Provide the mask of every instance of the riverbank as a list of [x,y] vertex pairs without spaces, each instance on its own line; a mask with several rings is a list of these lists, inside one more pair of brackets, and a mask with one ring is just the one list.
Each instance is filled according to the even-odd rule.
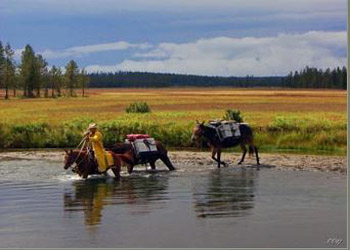
[[[309,171],[314,171],[329,172],[343,174],[347,174],[347,161],[346,156],[327,156],[311,155],[289,154],[274,154],[262,153],[260,155],[261,169],[266,168],[274,168],[278,170]],[[214,168],[217,168],[210,156],[210,152],[169,151],[169,156],[174,165],[179,169],[190,165],[194,166],[197,165],[208,165]],[[39,151],[22,151],[0,152],[0,161],[17,160],[37,160],[39,159],[56,162],[63,161],[64,155],[64,151],[41,150]],[[240,153],[223,153],[222,158],[225,162],[229,163],[229,167],[236,167],[241,155]],[[255,167],[255,158],[247,156],[245,162],[242,166]],[[163,165],[159,160],[156,165],[162,169]]]

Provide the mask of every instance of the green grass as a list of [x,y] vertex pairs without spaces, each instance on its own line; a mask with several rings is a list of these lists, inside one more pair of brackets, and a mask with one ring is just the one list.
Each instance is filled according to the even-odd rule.
[[[341,154],[345,154],[346,148],[346,123],[340,121],[331,123],[327,120],[320,118],[300,119],[300,117],[283,117],[279,116],[267,126],[253,126],[256,143],[262,152],[284,151],[323,152],[327,152]],[[191,135],[194,124],[192,120],[179,122],[174,119],[166,119],[160,114],[155,115],[145,114],[127,114],[116,119],[99,123],[100,129],[104,135],[104,141],[105,145],[110,145],[124,140],[126,134],[133,133],[147,133],[159,140],[169,147],[193,147],[190,140]],[[65,122],[61,124],[38,123],[24,124],[0,124],[0,148],[52,148],[75,147],[80,141],[82,137],[82,132],[93,119],[76,119],[69,122]],[[172,114],[166,114],[167,118],[176,116],[176,112]],[[154,119],[157,115],[164,119]]]
[[[150,89],[144,90],[126,89],[90,90],[90,98],[23,99],[0,101],[0,149],[19,148],[73,148],[80,142],[83,132],[90,122],[96,122],[104,135],[105,145],[123,141],[127,133],[147,133],[161,141],[169,148],[192,148],[190,140],[192,130],[196,120],[201,121],[223,117],[226,110],[240,110],[245,122],[249,123],[254,130],[256,144],[262,152],[294,152],[340,154],[346,155],[347,139],[346,91],[296,90],[281,90],[211,89]],[[125,113],[126,108],[133,102],[146,102],[153,111],[148,113]],[[239,147],[231,150],[239,151]]]

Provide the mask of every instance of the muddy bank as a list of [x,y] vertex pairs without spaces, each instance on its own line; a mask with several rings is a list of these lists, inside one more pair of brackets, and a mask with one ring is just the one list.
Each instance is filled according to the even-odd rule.
[[[305,155],[283,154],[273,154],[261,153],[260,158],[261,168],[274,168],[280,170],[292,170],[311,171],[334,172],[346,174],[347,170],[347,161],[346,156],[323,156]],[[172,159],[176,162],[188,164],[192,164],[211,165],[215,167],[213,160],[210,159],[210,152],[178,152],[171,152]],[[237,166],[241,156],[241,153],[223,153],[221,158],[232,167]],[[246,166],[255,166],[256,162],[254,157],[247,156],[244,163],[241,165]]]
[[[343,174],[347,174],[347,160],[345,156],[324,156],[304,155],[282,154],[266,154],[264,153],[260,155],[261,168],[274,168],[280,170],[318,171],[327,172],[333,172]],[[189,166],[206,165],[215,168],[216,166],[210,156],[210,152],[197,152],[175,151],[170,151],[169,155],[174,164],[178,168]],[[0,161],[17,160],[34,160],[41,159],[51,161],[63,161],[64,153],[63,151],[46,151],[24,151],[0,152]],[[235,167],[241,156],[241,153],[222,153],[222,160],[229,163],[229,167]],[[247,156],[243,166],[251,167],[255,166],[255,158]],[[156,163],[160,166],[163,164],[159,161]]]

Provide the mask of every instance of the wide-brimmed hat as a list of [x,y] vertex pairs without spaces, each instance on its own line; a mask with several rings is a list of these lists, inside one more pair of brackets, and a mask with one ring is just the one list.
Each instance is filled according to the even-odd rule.
[[90,123],[88,127],[88,130],[93,129],[97,129],[97,127],[98,127],[96,123]]

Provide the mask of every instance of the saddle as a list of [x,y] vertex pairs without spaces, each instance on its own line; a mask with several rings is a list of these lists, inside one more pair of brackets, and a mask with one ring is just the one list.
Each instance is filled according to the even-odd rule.
[[158,153],[155,140],[154,138],[151,138],[151,136],[146,134],[130,134],[126,136],[126,143],[130,143],[132,145],[137,161],[142,164],[147,163],[148,159]]
[[237,123],[236,121],[226,120],[221,120],[217,119],[215,120],[210,120],[209,122],[209,126],[215,129],[218,139],[222,142],[229,140],[236,139],[240,139],[241,135],[239,127],[241,123]]

